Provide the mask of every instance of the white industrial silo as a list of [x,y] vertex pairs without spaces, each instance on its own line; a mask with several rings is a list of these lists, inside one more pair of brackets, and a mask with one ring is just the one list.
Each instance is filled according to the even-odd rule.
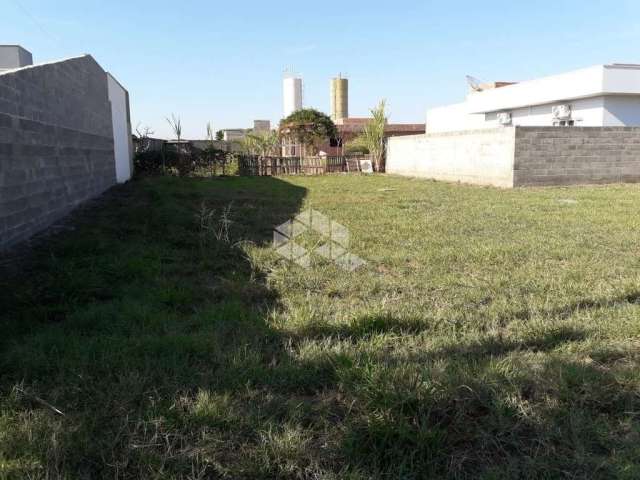
[[283,114],[285,118],[295,111],[302,109],[303,99],[303,87],[302,78],[298,76],[286,75],[283,80]]

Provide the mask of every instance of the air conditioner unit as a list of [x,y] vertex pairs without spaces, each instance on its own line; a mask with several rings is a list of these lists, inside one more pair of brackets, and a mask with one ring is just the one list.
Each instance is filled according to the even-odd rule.
[[554,120],[567,120],[571,118],[572,112],[571,105],[567,104],[557,105],[552,107],[552,116]]
[[512,121],[512,116],[510,112],[501,112],[497,114],[497,120],[500,125],[504,126],[511,125]]

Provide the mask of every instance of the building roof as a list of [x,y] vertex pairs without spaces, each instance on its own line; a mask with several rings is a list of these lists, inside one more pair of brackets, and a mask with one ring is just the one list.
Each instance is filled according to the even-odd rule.
[[[371,121],[371,118],[348,118],[344,119],[341,119],[336,122],[336,126],[340,134],[360,134],[363,130],[367,123]],[[417,124],[409,124],[387,123],[385,126],[385,133],[425,133],[425,123]]]
[[478,92],[472,92],[467,97],[468,113],[485,113],[559,102],[565,102],[577,99],[608,95],[640,95],[640,65],[632,64],[614,64],[600,65],[551,76]]
[[367,124],[372,119],[369,117],[349,117],[347,118],[338,118],[335,122],[336,126],[347,125],[358,125]]

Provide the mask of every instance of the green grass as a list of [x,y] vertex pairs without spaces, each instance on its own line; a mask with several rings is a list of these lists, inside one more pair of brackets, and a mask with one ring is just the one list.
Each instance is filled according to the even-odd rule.
[[[632,186],[500,190],[381,176],[339,176],[324,177],[187,179],[166,177],[140,180],[115,189],[98,203],[74,214],[71,229],[43,241],[0,278],[0,478],[254,478],[367,479],[640,478],[640,186]],[[368,262],[352,274],[322,261],[305,270],[279,257],[270,246],[272,227],[311,206],[351,229],[351,250]],[[232,224],[221,230],[222,212],[230,206]]]

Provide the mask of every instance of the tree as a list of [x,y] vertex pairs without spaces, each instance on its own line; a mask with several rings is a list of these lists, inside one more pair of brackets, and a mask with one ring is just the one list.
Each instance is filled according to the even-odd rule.
[[[182,164],[182,160],[183,146],[181,142],[182,136],[182,126],[180,117],[172,113],[171,118],[165,117],[170,126],[177,140],[176,148],[177,160],[177,164],[180,165]],[[163,171],[167,172],[166,170],[165,156],[163,152]],[[181,167],[177,167],[179,171]]]
[[370,154],[369,148],[365,144],[362,137],[358,136],[353,139],[345,144],[343,150],[345,154]]
[[387,122],[385,110],[386,106],[386,102],[383,98],[376,107],[371,110],[372,118],[365,126],[362,133],[358,138],[358,143],[366,147],[371,154],[375,171],[383,172],[385,167],[384,162],[385,149],[384,136],[385,127]]
[[336,138],[338,133],[335,125],[331,118],[325,114],[314,109],[308,109],[298,110],[281,120],[279,128],[281,135],[292,138],[303,146],[305,154],[308,148],[315,154],[320,143],[324,142],[331,138]]
[[264,156],[277,155],[280,142],[277,132],[273,131],[269,131],[267,132],[255,132],[247,134],[242,140],[241,143],[243,150],[247,153],[254,155]]
[[224,139],[224,133],[222,130],[218,130],[215,135],[215,140],[218,141],[223,141]]
[[137,139],[136,148],[136,152],[147,152],[150,148],[150,136],[154,134],[154,131],[148,126],[143,126],[139,123],[138,123],[135,130],[136,130]]
[[166,117],[166,119],[174,133],[177,139],[178,143],[180,143],[181,139],[182,131],[182,127],[180,118],[173,114],[171,114],[171,118]]

